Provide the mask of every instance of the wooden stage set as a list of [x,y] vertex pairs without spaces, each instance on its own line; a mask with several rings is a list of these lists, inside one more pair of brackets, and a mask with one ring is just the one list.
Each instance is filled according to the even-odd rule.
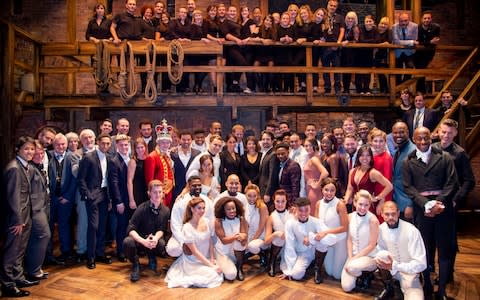
[[[236,281],[232,282],[225,281],[221,286],[213,289],[190,288],[186,289],[182,288],[169,289],[164,281],[165,275],[165,270],[158,276],[146,268],[146,258],[141,259],[142,264],[145,268],[142,273],[141,280],[136,283],[131,283],[129,279],[131,263],[120,263],[114,257],[112,265],[97,264],[96,270],[88,270],[84,264],[65,267],[58,266],[44,268],[50,272],[49,279],[43,281],[37,286],[29,288],[32,299],[138,299],[146,300],[151,299],[203,299],[247,299],[251,300],[264,299],[337,299],[371,299],[384,287],[379,280],[374,280],[370,289],[362,292],[356,291],[348,294],[341,291],[340,282],[326,276],[324,283],[317,285],[313,282],[312,274],[307,274],[306,279],[299,282],[284,280],[269,277],[266,273],[261,271],[256,257],[252,257],[244,267],[246,278],[243,282]],[[449,296],[458,300],[465,299],[471,300],[480,298],[480,233],[477,229],[480,224],[479,213],[469,213],[465,215],[459,215],[460,225],[459,243],[460,251],[457,256],[455,282],[449,285],[447,292]],[[159,259],[159,269],[164,268],[172,263],[173,259]],[[402,299],[397,286],[395,299]]]

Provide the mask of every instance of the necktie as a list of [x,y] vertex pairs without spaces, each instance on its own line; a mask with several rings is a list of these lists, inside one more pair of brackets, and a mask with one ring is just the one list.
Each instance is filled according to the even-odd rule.
[[59,154],[55,156],[57,157],[56,158],[59,163],[61,163],[63,159],[63,155]]
[[402,28],[402,36],[403,38],[401,39],[406,40],[406,28]]
[[240,156],[241,154],[241,148],[240,143],[237,143],[237,152]]
[[400,155],[400,148],[397,148],[397,152],[396,150],[394,157],[393,166],[395,168],[397,161]]
[[349,160],[348,169],[351,170],[353,165],[353,157],[351,156],[350,155]]
[[419,128],[419,124],[422,113],[418,110],[417,109],[414,121],[414,131],[418,126]]

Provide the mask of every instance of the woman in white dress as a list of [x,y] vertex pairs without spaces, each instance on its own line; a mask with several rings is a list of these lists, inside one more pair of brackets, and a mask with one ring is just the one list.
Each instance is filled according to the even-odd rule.
[[266,267],[266,249],[269,247],[264,244],[265,236],[265,229],[268,217],[268,209],[260,195],[260,191],[258,186],[254,184],[248,184],[245,189],[245,193],[248,203],[246,217],[248,225],[248,244],[247,248],[249,253],[253,255],[259,254],[260,258],[260,264],[262,267]]
[[[285,244],[285,224],[290,217],[292,216],[287,209],[287,205],[286,190],[280,189],[274,193],[273,197],[273,201],[275,210],[272,212],[268,218],[266,226],[265,241],[263,242],[267,245],[270,245],[270,254],[268,275],[272,277],[276,276],[276,262],[278,257],[281,252],[283,247]],[[282,257],[281,261],[284,262],[283,257]]]
[[315,217],[319,218],[329,229],[322,232],[321,235],[335,234],[337,239],[336,243],[328,248],[327,254],[325,258],[324,265],[326,273],[336,279],[340,279],[341,275],[347,256],[347,245],[346,241],[348,226],[348,214],[345,204],[335,196],[337,189],[337,181],[332,178],[328,177],[323,179],[321,185],[322,189],[323,199],[317,202],[315,212]]
[[224,274],[225,279],[232,280],[236,278],[240,281],[244,280],[243,266],[245,250],[247,243],[247,239],[248,225],[244,216],[245,214],[242,202],[236,198],[232,197],[223,197],[216,202],[215,207],[215,231],[217,238],[215,246],[217,254],[217,262]]
[[347,241],[348,260],[345,264],[341,277],[341,281],[342,289],[346,292],[350,292],[355,288],[357,280],[360,276],[360,288],[364,289],[368,289],[373,275],[371,272],[375,271],[377,267],[375,259],[376,246],[379,233],[379,222],[375,215],[369,211],[370,206],[373,199],[372,195],[367,190],[361,190],[354,196],[354,203],[356,210],[348,215],[349,221],[349,227]]
[[199,197],[195,197],[189,202],[185,212],[184,223],[182,230],[185,238],[184,243],[184,253],[172,264],[167,273],[165,279],[169,288],[182,287],[204,287],[211,288],[219,286],[223,281],[222,270],[215,260],[212,236],[213,232],[209,220],[203,217],[205,213],[205,201]]
[[198,170],[199,174],[202,184],[202,190],[201,194],[207,197],[213,201],[217,197],[220,192],[220,186],[218,180],[214,175],[213,164],[213,159],[208,153],[199,158],[200,164],[200,169]]

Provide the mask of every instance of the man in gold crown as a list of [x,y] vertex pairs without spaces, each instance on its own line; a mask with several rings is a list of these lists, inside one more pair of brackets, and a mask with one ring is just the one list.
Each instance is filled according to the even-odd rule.
[[170,148],[172,141],[170,133],[173,128],[169,125],[165,119],[163,119],[161,124],[156,126],[155,129],[157,133],[156,146],[155,150],[150,153],[145,160],[144,166],[146,183],[148,184],[155,179],[159,180],[163,183],[164,187],[163,187],[165,196],[164,200],[164,204],[171,209],[172,203],[172,192],[174,185],[173,164],[168,152]]

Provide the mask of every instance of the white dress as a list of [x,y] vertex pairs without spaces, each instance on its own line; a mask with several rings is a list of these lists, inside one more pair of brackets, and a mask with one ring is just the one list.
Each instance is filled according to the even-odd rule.
[[[193,255],[188,255],[182,254],[172,265],[169,269],[164,280],[168,283],[168,288],[183,287],[204,287],[211,288],[219,286],[223,281],[223,275],[216,272],[216,270],[210,267],[205,265],[201,262]],[[184,224],[182,229],[185,239],[185,243],[194,243],[200,253],[201,253],[208,259],[210,255],[209,249],[212,232],[209,221],[206,219],[203,220],[208,224],[207,230],[203,232],[198,231],[189,223]]]
[[216,177],[212,177],[212,179],[210,185],[206,185],[202,184],[202,187],[201,194],[211,199],[211,200],[215,199],[218,195],[219,193],[218,189],[219,185],[218,181]]

